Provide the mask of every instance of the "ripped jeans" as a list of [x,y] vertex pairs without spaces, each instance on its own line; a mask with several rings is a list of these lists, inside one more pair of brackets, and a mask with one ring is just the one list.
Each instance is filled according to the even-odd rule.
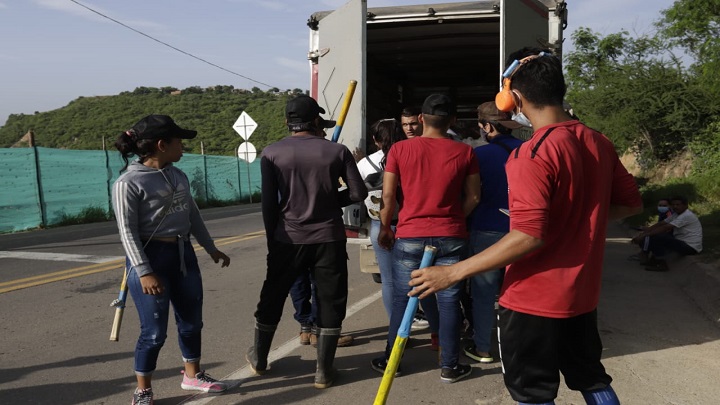
[[137,375],[150,375],[155,370],[159,353],[166,340],[170,305],[172,302],[178,334],[179,346],[185,363],[199,361],[201,354],[201,341],[203,292],[201,275],[194,249],[189,241],[185,241],[184,256],[187,272],[185,276],[181,272],[178,243],[150,241],[144,250],[155,275],[159,277],[164,287],[163,293],[159,295],[148,295],[143,293],[139,277],[127,258],[126,263],[129,270],[127,285],[139,315],[141,332],[136,345],[134,370]]

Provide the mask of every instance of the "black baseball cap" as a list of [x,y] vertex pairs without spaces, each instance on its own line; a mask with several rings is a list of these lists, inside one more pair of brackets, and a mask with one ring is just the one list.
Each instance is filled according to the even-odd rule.
[[456,116],[456,108],[454,103],[448,96],[441,94],[432,94],[426,98],[422,106],[421,112],[424,114],[440,116]]
[[[319,106],[315,99],[306,95],[300,95],[288,101],[286,105],[286,119],[291,131],[303,126],[299,124],[309,124],[316,118],[325,113],[325,110]],[[336,121],[326,120],[323,119],[321,124],[323,128],[331,128],[336,125]]]
[[191,139],[196,137],[198,131],[185,129],[178,126],[171,117],[164,115],[148,115],[135,124],[129,132],[132,132],[137,139],[151,139],[169,136],[184,139]]

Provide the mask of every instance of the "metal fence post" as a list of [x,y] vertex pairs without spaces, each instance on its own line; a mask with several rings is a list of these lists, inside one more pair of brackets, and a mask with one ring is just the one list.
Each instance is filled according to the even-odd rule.
[[35,134],[31,133],[30,138],[30,144],[33,150],[36,178],[36,184],[38,192],[38,202],[40,207],[41,223],[41,227],[47,227],[47,221],[46,210],[42,186],[40,164],[37,147],[34,140],[34,135]]
[[239,156],[236,155],[237,170],[238,190],[238,198],[241,202],[242,200],[242,192],[241,179],[240,164],[240,160]]
[[113,212],[112,199],[112,186],[111,182],[112,176],[112,172],[110,167],[109,156],[108,152],[106,148],[106,140],[103,136],[102,141],[103,150],[105,157],[105,164],[107,176],[107,183],[106,181],[107,186],[108,204],[108,209],[107,213],[109,214]]

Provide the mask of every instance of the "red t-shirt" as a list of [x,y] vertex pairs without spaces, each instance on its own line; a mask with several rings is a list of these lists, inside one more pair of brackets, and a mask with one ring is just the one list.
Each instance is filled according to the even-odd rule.
[[417,137],[394,144],[388,154],[385,171],[396,174],[399,180],[398,201],[400,207],[396,235],[399,238],[438,237],[452,237],[467,238],[467,232],[462,205],[464,184],[468,176],[479,172],[479,167],[472,149],[469,145],[449,139]]
[[[567,318],[590,312],[598,306],[602,267],[609,208],[611,204],[635,207],[643,205],[635,180],[621,163],[611,142],[603,135],[577,121],[569,121],[539,128],[530,139],[509,156],[506,167],[509,189],[510,229],[519,231],[544,241],[543,247],[510,265],[507,269],[501,292],[500,305],[515,311],[552,318]],[[541,138],[554,126],[553,131],[540,143]]]

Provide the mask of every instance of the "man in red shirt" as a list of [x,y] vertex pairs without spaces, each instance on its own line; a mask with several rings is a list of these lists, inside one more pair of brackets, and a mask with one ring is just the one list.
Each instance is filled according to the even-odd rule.
[[[423,103],[420,121],[423,126],[423,135],[393,144],[388,154],[383,181],[381,228],[378,238],[379,245],[387,249],[393,248],[393,303],[385,355],[371,361],[373,369],[384,373],[408,300],[410,272],[419,267],[425,245],[437,246],[435,265],[444,266],[458,262],[465,253],[467,234],[465,218],[479,202],[480,186],[479,168],[471,146],[447,138],[447,129],[455,122],[456,110],[451,99],[444,95],[432,94]],[[460,302],[461,283],[457,283],[422,302],[431,330],[438,330],[441,349],[441,382],[452,383],[467,376],[471,371],[470,366],[459,364],[461,311]],[[399,204],[397,228],[394,233],[390,226],[396,205],[396,199]]]
[[611,379],[600,362],[602,345],[597,328],[597,314],[606,231],[608,220],[622,218],[642,211],[642,202],[635,181],[620,162],[612,144],[605,136],[572,119],[562,108],[566,88],[559,59],[547,51],[526,48],[511,55],[510,61],[516,60],[505,73],[504,91],[510,92],[513,102],[509,108],[517,122],[529,123],[535,130],[531,139],[511,153],[506,166],[509,188],[510,232],[493,246],[470,258],[447,268],[432,267],[413,272],[411,284],[417,288],[410,294],[420,294],[421,298],[476,274],[508,265],[499,300],[499,338],[505,383],[512,397],[520,403],[554,404],[562,372],[569,388],[581,391],[588,404],[620,404],[610,385]]

